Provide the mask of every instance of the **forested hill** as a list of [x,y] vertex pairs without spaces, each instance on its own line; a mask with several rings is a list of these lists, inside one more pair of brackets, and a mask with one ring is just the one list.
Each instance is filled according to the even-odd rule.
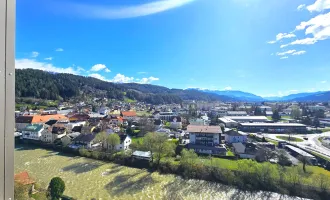
[[147,84],[127,83],[120,84],[103,81],[90,77],[86,77],[69,74],[51,73],[39,70],[27,69],[16,69],[16,97],[30,97],[53,100],[63,99],[65,100],[78,98],[82,100],[87,97],[104,97],[121,100],[128,98],[134,100],[143,101],[154,104],[171,103],[179,103],[183,100],[193,100],[214,101],[218,100],[227,101],[233,101],[234,99],[230,97],[213,94],[208,94],[200,91],[196,91],[176,89],[171,89],[164,87]]

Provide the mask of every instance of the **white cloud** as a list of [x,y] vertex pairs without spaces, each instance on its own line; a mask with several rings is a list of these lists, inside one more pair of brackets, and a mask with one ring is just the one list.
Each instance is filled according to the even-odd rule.
[[34,51],[34,52],[31,53],[31,57],[35,58],[39,56],[39,52]]
[[54,66],[53,64],[44,62],[39,62],[33,59],[16,59],[15,62],[15,68],[18,69],[35,69],[52,72],[61,73],[79,74],[77,70],[76,70],[72,67],[63,68]]
[[64,51],[62,48],[58,48],[56,49],[54,50],[60,52]]
[[288,59],[288,56],[283,56],[285,57],[281,57],[280,59]]
[[298,10],[300,11],[301,10],[305,8],[307,6],[304,4],[302,4],[298,6],[297,9]]
[[320,82],[323,84],[328,82],[325,80]]
[[160,0],[156,1],[143,4],[127,6],[121,6],[111,7],[103,5],[103,6],[92,5],[82,4],[69,4],[66,6],[70,11],[83,16],[88,17],[95,18],[110,19],[131,18],[145,16],[154,14],[162,12],[178,7],[182,6],[186,4],[195,1],[193,0]]
[[280,33],[276,35],[276,40],[266,42],[269,44],[273,44],[277,42],[278,41],[282,40],[284,38],[291,38],[296,37],[296,35],[292,33]]
[[107,73],[111,72],[111,70],[107,68],[105,68],[105,72],[107,72]]
[[223,89],[225,90],[232,90],[232,87],[228,86]]
[[103,64],[97,64],[93,66],[92,65],[91,71],[98,71],[108,68]]
[[48,58],[44,58],[44,60],[52,60],[54,58],[52,57],[46,57]]
[[289,50],[287,51],[278,53],[280,52],[277,52],[276,55],[278,56],[283,56],[289,54],[291,54],[297,51],[295,50]]
[[292,55],[301,55],[306,53],[306,51],[299,51],[292,53]]
[[146,78],[142,78],[139,82],[139,83],[144,84],[148,84],[154,81],[158,81],[159,79],[160,78],[156,78],[151,76],[152,77]]
[[96,78],[103,81],[108,81],[105,77],[99,74],[95,73],[91,74],[88,75],[91,77]]
[[285,45],[281,45],[280,48],[284,48],[290,45],[286,44]]
[[78,72],[83,71],[87,71],[83,68],[78,66],[77,69],[77,71],[80,71]]
[[311,11],[309,12],[315,12],[313,11],[320,12],[324,10],[329,9],[330,9],[330,0],[316,0],[314,4],[307,6],[307,10]]
[[119,73],[110,81],[114,82],[123,83],[134,82],[134,77],[128,77]]

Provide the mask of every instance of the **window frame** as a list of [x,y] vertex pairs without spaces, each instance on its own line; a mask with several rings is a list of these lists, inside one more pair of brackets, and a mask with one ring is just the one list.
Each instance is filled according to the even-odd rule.
[[0,11],[1,15],[0,20],[0,28],[1,26],[0,35],[0,80],[0,161],[0,199],[13,200],[14,198],[14,144],[15,114],[15,41],[15,14],[16,0],[0,0]]

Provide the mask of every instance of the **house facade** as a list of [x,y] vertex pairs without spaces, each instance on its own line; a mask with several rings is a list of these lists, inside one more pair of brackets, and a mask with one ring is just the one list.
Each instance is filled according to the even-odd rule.
[[187,130],[188,133],[189,131],[189,137],[190,143],[188,144],[188,148],[190,149],[194,149],[196,153],[210,154],[214,154],[218,155],[221,154],[225,154],[227,150],[224,146],[220,144],[220,135],[222,132],[220,126],[204,126],[192,125],[188,125]]
[[22,132],[22,138],[25,139],[36,140],[40,140],[42,135],[42,133],[44,130],[44,129],[43,125],[39,124],[33,124],[35,125],[29,124],[31,125],[26,126],[24,130]]
[[124,150],[128,150],[132,140],[131,141],[131,137],[127,135],[119,135],[120,139],[120,144],[116,145],[115,148],[117,151]]
[[248,135],[246,133],[239,131],[230,130],[230,131],[225,132],[225,142],[229,144],[236,143],[246,143],[247,141],[247,137]]

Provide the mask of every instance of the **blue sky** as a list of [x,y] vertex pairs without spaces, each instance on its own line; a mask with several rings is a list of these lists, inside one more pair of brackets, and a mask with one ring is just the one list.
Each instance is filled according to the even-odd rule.
[[16,68],[30,68],[95,77],[107,81],[149,83],[174,88],[189,88],[193,87],[224,90],[224,89],[239,90],[253,93],[263,96],[281,96],[300,92],[330,90],[330,0],[302,0],[298,1],[286,0],[138,0],[116,0],[17,0],[16,47]]

